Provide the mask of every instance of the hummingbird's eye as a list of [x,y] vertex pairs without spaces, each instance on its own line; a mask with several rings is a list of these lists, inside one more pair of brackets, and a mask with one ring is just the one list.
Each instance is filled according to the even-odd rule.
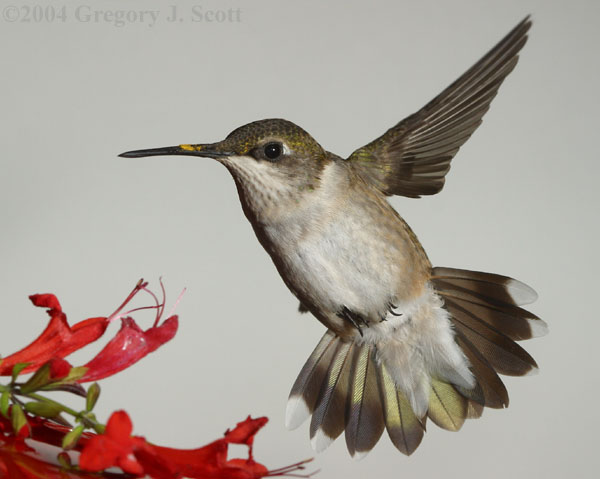
[[264,153],[267,159],[274,160],[278,158],[282,153],[282,145],[276,142],[272,142],[267,144],[264,147]]

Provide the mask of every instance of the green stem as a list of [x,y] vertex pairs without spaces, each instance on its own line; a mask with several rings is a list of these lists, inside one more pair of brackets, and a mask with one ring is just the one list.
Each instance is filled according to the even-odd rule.
[[66,413],[76,418],[82,422],[85,426],[93,428],[96,433],[101,434],[105,431],[105,426],[94,419],[58,402],[48,398],[40,395],[36,393],[30,393],[24,394],[17,391],[15,393],[28,398],[36,400],[40,402],[44,402],[55,405],[60,408]]
[[29,393],[25,394],[17,392],[16,394],[18,394],[28,398],[38,400],[36,401],[44,402],[55,405],[61,408],[65,412],[73,416],[78,417],[80,413],[58,402],[45,397],[40,395],[36,393]]

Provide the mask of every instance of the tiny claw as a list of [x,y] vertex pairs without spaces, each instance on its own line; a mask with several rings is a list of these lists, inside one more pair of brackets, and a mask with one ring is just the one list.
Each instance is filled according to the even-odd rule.
[[394,303],[389,303],[388,306],[388,311],[394,316],[399,317],[403,315],[403,313],[395,313],[397,312],[393,311],[399,307],[393,304]]
[[359,334],[363,337],[363,333],[362,328],[360,323],[368,328],[370,326],[368,321],[364,317],[357,313],[353,312],[344,306],[338,314],[339,317],[348,321],[358,330]]

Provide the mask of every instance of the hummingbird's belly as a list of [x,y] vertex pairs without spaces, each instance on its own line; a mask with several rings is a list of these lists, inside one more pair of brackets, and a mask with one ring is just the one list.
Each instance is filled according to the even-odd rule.
[[392,303],[404,303],[420,293],[427,279],[419,266],[418,253],[415,245],[409,235],[404,234],[403,223],[396,216],[382,220],[364,211],[364,204],[359,212],[350,208],[329,216],[305,229],[297,224],[278,231],[272,256],[284,280],[293,293],[322,321],[338,323],[326,325],[330,327],[340,326],[338,314],[344,307],[363,316],[370,321],[378,322],[384,317]]
[[289,256],[288,261],[295,272],[294,289],[304,298],[308,297],[311,303],[318,306],[318,310],[337,313],[344,307],[371,316],[377,316],[378,311],[385,309],[385,305],[390,302],[395,290],[393,268],[381,262],[385,258],[372,247],[363,247],[351,242],[346,238],[323,237],[312,239],[300,244],[294,253]]

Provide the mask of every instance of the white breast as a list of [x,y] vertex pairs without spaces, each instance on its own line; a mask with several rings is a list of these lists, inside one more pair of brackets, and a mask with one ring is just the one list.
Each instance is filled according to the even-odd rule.
[[[321,186],[308,197],[305,202],[292,208],[294,212],[278,223],[265,226],[265,230],[286,268],[294,289],[326,310],[337,311],[343,306],[356,311],[370,311],[375,317],[389,301],[394,288],[396,269],[387,259],[386,245],[375,235],[364,234],[375,228],[374,219],[359,209],[361,203],[354,202],[344,189],[347,179],[334,170],[341,167],[332,162],[324,169],[321,179]],[[335,200],[330,196],[335,195]]]

